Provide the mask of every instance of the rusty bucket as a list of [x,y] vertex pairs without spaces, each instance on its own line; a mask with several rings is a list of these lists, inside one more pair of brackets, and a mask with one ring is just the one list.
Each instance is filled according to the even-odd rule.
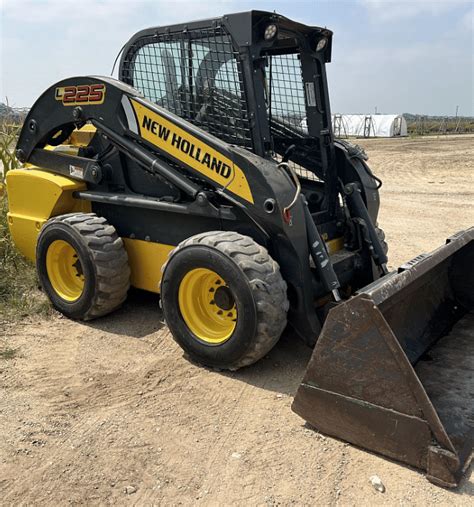
[[293,410],[320,431],[426,471],[428,480],[446,487],[455,487],[471,461],[474,436],[474,227],[448,239],[445,245],[430,253],[421,255],[400,268],[359,291],[356,295],[331,310],[326,320],[303,379],[293,402]]

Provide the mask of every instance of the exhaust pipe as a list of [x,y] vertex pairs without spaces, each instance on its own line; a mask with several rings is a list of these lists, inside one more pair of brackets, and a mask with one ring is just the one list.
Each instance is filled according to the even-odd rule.
[[455,487],[471,462],[474,439],[474,227],[447,239],[447,244],[428,254],[420,255],[402,267],[360,290],[356,295],[330,310],[301,384],[291,408],[319,431],[426,471],[428,480],[445,487]]

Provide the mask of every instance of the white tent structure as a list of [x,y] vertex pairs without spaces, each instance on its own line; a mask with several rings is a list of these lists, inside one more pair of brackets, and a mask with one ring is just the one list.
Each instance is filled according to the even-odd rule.
[[402,115],[390,114],[376,114],[372,115],[354,114],[347,115],[345,114],[334,114],[332,117],[332,123],[335,136],[340,137],[354,136],[361,137],[392,137],[407,136],[407,124],[405,119]]

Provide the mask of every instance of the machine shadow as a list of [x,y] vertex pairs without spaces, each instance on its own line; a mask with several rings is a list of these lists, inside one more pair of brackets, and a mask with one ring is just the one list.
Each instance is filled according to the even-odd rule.
[[461,479],[459,487],[452,491],[459,495],[466,495],[469,497],[474,498],[474,462],[471,462],[470,466],[466,470]]
[[474,498],[474,461],[470,465],[464,474],[461,480],[460,485],[458,489],[454,490],[454,493],[461,495],[466,495]]
[[[255,364],[234,372],[220,371],[221,375],[274,392],[293,396],[303,375],[312,352],[291,330],[287,329],[275,347],[263,358]],[[96,320],[83,322],[83,325],[102,331],[138,339],[142,339],[166,327],[162,311],[158,305],[158,295],[131,288],[128,297],[123,306],[111,314]],[[182,357],[187,361],[193,362],[184,352]],[[205,368],[201,365],[195,363],[198,367]]]
[[234,372],[225,371],[221,371],[220,374],[226,377],[240,381],[265,390],[290,396],[294,396],[303,376],[312,353],[312,349],[305,345],[291,330],[287,329],[283,334],[276,346],[263,358],[254,364]]
[[95,329],[120,335],[141,339],[165,327],[163,315],[158,303],[159,299],[156,294],[131,288],[129,291],[127,299],[121,308],[115,311],[110,314],[95,320],[83,322],[83,324]]

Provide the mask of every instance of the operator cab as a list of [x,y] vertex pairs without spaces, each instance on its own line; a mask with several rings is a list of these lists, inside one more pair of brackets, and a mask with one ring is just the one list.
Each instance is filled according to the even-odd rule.
[[330,170],[334,160],[334,152],[325,64],[330,61],[332,32],[324,28],[306,26],[274,13],[250,11],[197,22],[147,29],[136,34],[125,47],[120,64],[119,78],[142,92],[145,97],[226,142],[251,151],[258,155],[278,161],[288,161],[298,174],[312,211],[335,210],[337,180]]

